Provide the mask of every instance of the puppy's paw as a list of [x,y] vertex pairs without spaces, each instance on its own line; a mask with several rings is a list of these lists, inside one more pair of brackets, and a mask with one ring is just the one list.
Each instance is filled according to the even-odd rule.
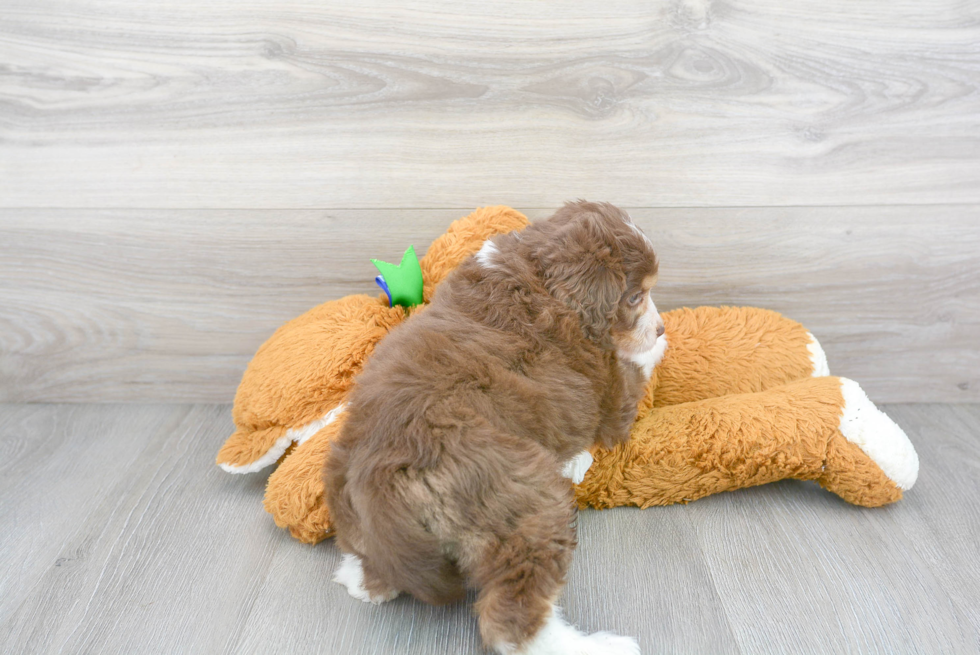
[[518,647],[507,644],[497,646],[497,651],[502,655],[640,655],[639,646],[634,639],[613,634],[609,632],[599,632],[591,634],[584,634],[562,620],[559,609],[555,607],[553,612],[539,632],[528,642]]
[[562,470],[562,476],[569,479],[575,484],[581,483],[584,479],[587,472],[593,463],[593,457],[589,451],[583,451],[565,463]]
[[369,602],[373,604],[378,604],[392,600],[399,594],[395,589],[379,595],[372,595],[364,587],[364,575],[361,560],[354,554],[344,554],[340,565],[333,576],[333,581],[345,586],[351,596],[363,602]]
[[618,635],[608,632],[598,632],[584,637],[584,640],[590,643],[580,652],[592,655],[640,655],[640,650],[638,644],[635,639],[628,637]]

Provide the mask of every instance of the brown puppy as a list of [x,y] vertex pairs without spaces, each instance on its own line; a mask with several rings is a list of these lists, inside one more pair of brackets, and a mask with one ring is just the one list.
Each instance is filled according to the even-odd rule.
[[467,588],[477,588],[480,629],[486,645],[507,654],[640,653],[634,640],[605,633],[585,635],[562,622],[553,603],[562,588],[576,542],[573,496],[567,476],[580,482],[592,459],[584,450],[598,441],[610,447],[627,439],[646,380],[666,349],[662,322],[650,295],[659,267],[650,243],[625,213],[611,205],[581,202],[566,204],[552,218],[490,240],[441,284],[432,303],[381,341],[353,388],[343,428],[325,468],[326,495],[339,546],[346,554],[335,578],[359,599],[380,603],[404,591],[432,604],[461,598]]

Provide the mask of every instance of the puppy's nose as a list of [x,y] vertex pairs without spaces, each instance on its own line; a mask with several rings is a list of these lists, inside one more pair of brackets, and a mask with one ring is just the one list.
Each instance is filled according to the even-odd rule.
[[665,327],[663,323],[659,322],[657,326],[657,336],[658,338],[662,336],[665,332]]

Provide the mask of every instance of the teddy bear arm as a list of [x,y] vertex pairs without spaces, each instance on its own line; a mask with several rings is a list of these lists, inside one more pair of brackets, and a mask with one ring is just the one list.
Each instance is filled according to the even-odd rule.
[[654,378],[648,388],[649,405],[659,407],[740,393],[758,392],[801,379],[830,375],[826,357],[818,341],[804,326],[773,311],[750,307],[700,307],[676,309],[663,314],[668,345],[664,360],[654,369]]
[[339,414],[338,419],[325,426],[287,455],[279,466],[269,477],[264,502],[264,506],[279,527],[288,529],[294,538],[306,543],[314,544],[330,536],[331,524],[324,490],[323,467],[329,456],[331,443],[338,437],[343,417]]

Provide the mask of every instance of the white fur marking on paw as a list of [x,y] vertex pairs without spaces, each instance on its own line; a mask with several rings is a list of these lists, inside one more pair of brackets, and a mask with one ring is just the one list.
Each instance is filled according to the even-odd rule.
[[911,489],[917,478],[919,464],[917,454],[909,439],[901,428],[875,406],[856,382],[841,377],[841,388],[844,401],[843,413],[840,422],[840,432],[851,442],[859,446],[897,486],[904,490]]
[[821,377],[830,375],[828,360],[824,351],[818,341],[811,332],[806,332],[811,341],[807,346],[813,367],[812,377]]
[[512,644],[496,644],[495,649],[502,655],[640,655],[639,646],[634,639],[617,635],[607,632],[600,632],[586,635],[563,621],[558,608],[553,608],[552,613],[542,628],[530,641],[519,648]]
[[343,403],[329,411],[322,417],[302,427],[288,430],[284,436],[278,439],[268,451],[260,458],[247,465],[240,466],[226,463],[218,464],[222,469],[229,473],[238,474],[253,473],[275,463],[285,452],[292,443],[302,444],[324,427],[329,424],[343,411],[345,404]]
[[575,484],[581,483],[584,479],[587,472],[591,466],[594,460],[590,452],[585,450],[569,460],[564,465],[562,471],[562,476],[569,479]]
[[475,256],[478,262],[485,268],[492,268],[493,264],[491,257],[499,252],[499,250],[492,240],[487,239]]
[[394,599],[399,593],[395,591],[385,595],[371,596],[363,586],[363,571],[360,558],[352,554],[344,554],[340,565],[333,576],[333,581],[345,586],[351,596],[364,602],[369,602],[373,604],[378,604]]

